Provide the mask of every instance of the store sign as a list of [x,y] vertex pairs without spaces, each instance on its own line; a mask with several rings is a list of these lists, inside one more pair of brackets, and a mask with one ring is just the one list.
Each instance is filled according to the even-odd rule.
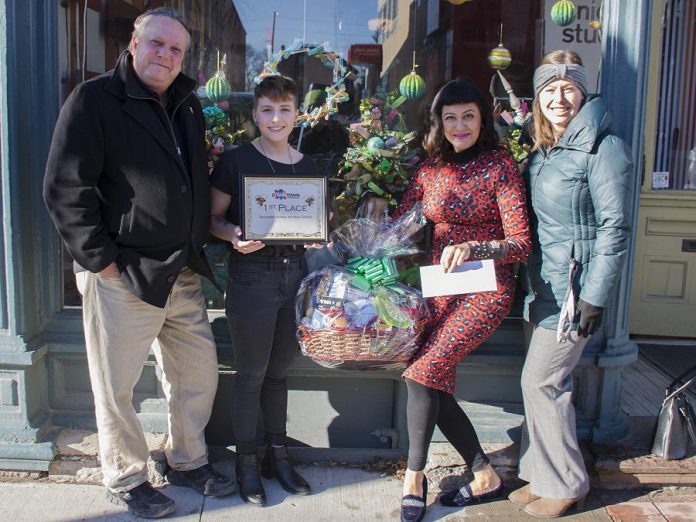
[[601,43],[602,31],[601,26],[602,12],[602,0],[575,0],[576,12],[576,20],[568,26],[562,27],[553,22],[550,15],[551,8],[558,0],[545,0],[544,5],[545,20],[544,43],[544,54],[554,50],[567,49],[577,52],[580,56],[588,71],[588,88],[590,92],[598,92],[600,87],[599,82],[599,76],[601,61]]
[[382,65],[382,45],[378,44],[352,44],[348,51],[348,62],[352,64],[373,64]]

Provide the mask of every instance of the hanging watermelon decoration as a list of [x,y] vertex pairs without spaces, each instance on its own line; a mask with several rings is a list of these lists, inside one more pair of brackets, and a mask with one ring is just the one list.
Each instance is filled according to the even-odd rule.
[[560,0],[552,6],[550,15],[553,22],[562,27],[569,25],[576,20],[576,8],[574,4],[571,0]]
[[500,70],[504,70],[511,64],[512,58],[510,51],[501,45],[491,50],[488,56],[488,61],[490,66],[495,69]]
[[408,100],[413,100],[421,98],[423,96],[425,89],[425,80],[413,70],[408,75],[401,79],[399,86],[399,91],[402,97]]
[[218,70],[213,77],[208,80],[205,86],[206,95],[211,101],[216,102],[226,99],[231,94],[231,87],[224,74],[221,70]]

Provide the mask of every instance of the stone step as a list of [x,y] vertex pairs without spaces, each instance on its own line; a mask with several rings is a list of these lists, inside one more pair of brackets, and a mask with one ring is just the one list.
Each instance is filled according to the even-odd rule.
[[[601,487],[609,489],[675,486],[696,486],[696,456],[674,461],[667,461],[650,454],[650,447],[654,417],[633,417],[629,437],[616,444],[597,444],[583,443],[587,469],[594,470],[595,478]],[[101,473],[99,467],[97,434],[90,430],[66,429],[61,429],[54,439],[58,456],[49,464],[48,476],[51,480],[92,484],[100,483]],[[320,463],[324,465],[346,466],[392,474],[398,476],[404,471],[406,451],[402,449],[367,449],[298,447],[292,449],[295,458],[303,464]],[[463,404],[480,432],[490,429],[500,430],[506,418],[508,432],[520,426],[522,414],[505,405],[485,405]],[[458,454],[437,431],[430,449],[427,471],[434,477],[466,473],[466,466]],[[507,479],[514,480],[520,445],[509,438],[505,441],[481,443],[493,466]],[[153,483],[162,483],[165,466],[163,450],[166,438],[163,434],[146,433],[146,438],[151,454],[149,464],[150,478]],[[228,447],[210,447],[211,460],[229,470],[235,454]],[[490,416],[496,410],[498,415]]]
[[[459,400],[459,404],[467,414],[475,428],[481,442],[493,444],[507,444],[520,443],[521,427],[524,418],[523,405],[518,403],[493,403],[487,404]],[[444,437],[437,427],[433,437],[434,441],[445,441]]]

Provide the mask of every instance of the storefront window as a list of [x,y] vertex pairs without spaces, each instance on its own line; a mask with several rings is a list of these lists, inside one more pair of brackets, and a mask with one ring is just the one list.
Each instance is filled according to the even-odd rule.
[[696,2],[681,0],[669,0],[664,5],[658,92],[657,127],[655,137],[655,161],[651,184],[653,190],[667,189],[676,190],[696,190],[696,119],[693,114],[696,107],[696,49],[694,45],[693,23],[696,18]]
[[[331,116],[342,127],[361,120],[360,100],[398,89],[400,81],[417,65],[416,72],[426,80],[423,95],[404,103],[401,109],[407,130],[416,130],[422,120],[422,110],[439,86],[451,78],[467,74],[494,97],[499,111],[510,110],[505,82],[523,102],[532,96],[531,80],[534,68],[545,48],[579,48],[581,53],[593,53],[590,62],[599,71],[599,21],[601,0],[577,0],[577,20],[563,29],[550,20],[551,0],[474,0],[445,2],[437,0],[314,0],[111,0],[107,2],[72,0],[60,3],[60,55],[64,98],[76,84],[111,68],[119,54],[127,47],[133,20],[146,9],[163,6],[175,7],[188,19],[193,39],[185,64],[185,73],[199,81],[198,95],[204,107],[216,105],[224,111],[229,131],[244,131],[234,139],[237,144],[256,137],[250,114],[254,79],[263,72],[265,63],[285,54],[277,63],[278,72],[293,77],[300,87],[303,112],[316,107],[316,94],[335,84],[337,76],[346,93]],[[321,168],[338,169],[341,151],[335,147],[338,141],[329,135],[327,139],[312,139],[311,130],[298,132],[294,143],[301,143],[302,152],[319,155]],[[211,242],[208,253],[221,283],[225,282],[225,246]],[[491,50],[502,44],[511,54],[509,66],[500,70],[503,80],[489,64]],[[66,255],[65,304],[79,304]],[[227,80],[221,93],[211,95],[204,86],[217,74]],[[209,284],[204,291],[210,308],[221,308],[223,298]]]

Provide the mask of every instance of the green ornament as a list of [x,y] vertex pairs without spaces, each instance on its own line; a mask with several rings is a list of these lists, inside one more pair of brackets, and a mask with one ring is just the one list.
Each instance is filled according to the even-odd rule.
[[379,164],[378,169],[379,171],[384,174],[388,173],[391,168],[391,164],[389,160],[385,159]]
[[213,77],[208,80],[205,87],[207,97],[212,101],[217,102],[225,99],[231,94],[231,87],[224,74],[221,70],[218,70]]
[[408,75],[401,79],[399,86],[399,91],[402,97],[408,100],[414,100],[422,97],[425,90],[425,80],[413,70]]
[[488,56],[488,61],[490,66],[495,69],[502,70],[506,69],[511,63],[512,57],[510,51],[501,45],[491,50]]
[[552,6],[550,15],[553,22],[561,27],[568,26],[576,20],[576,8],[574,4],[571,0],[560,0]]
[[371,181],[366,185],[379,196],[383,196],[385,193],[377,184]]

